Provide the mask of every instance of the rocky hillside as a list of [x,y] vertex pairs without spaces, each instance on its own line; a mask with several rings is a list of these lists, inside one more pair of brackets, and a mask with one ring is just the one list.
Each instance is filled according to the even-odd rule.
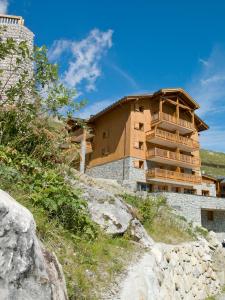
[[[192,228],[186,221],[174,215],[162,199],[143,199],[125,190],[119,185],[112,181],[96,180],[80,174],[75,171],[65,169],[66,180],[70,183],[72,188],[78,189],[87,203],[90,214],[94,222],[98,224],[103,231],[95,240],[87,242],[83,237],[73,239],[69,231],[64,231],[60,226],[53,223],[43,225],[46,217],[40,210],[34,209],[33,212],[38,222],[37,227],[39,236],[47,248],[53,250],[57,255],[63,267],[66,276],[70,299],[87,299],[120,300],[141,299],[145,300],[204,299],[220,294],[225,283],[225,252],[213,233],[209,233]],[[45,250],[35,236],[35,226],[31,214],[3,192],[0,194],[1,212],[8,211],[7,215],[3,212],[1,227],[6,234],[0,248],[2,249],[2,263],[9,266],[3,270],[7,274],[1,284],[7,293],[21,293],[21,299],[48,299],[52,294],[55,300],[67,299],[63,277],[55,256]],[[164,225],[165,235],[156,235],[157,227],[161,221]],[[162,242],[155,242],[149,235],[153,231],[157,239]],[[13,259],[9,265],[7,261],[11,250],[13,254]],[[173,244],[164,243],[170,237]],[[41,227],[39,217],[43,217]],[[174,229],[167,231],[168,225]],[[15,234],[17,242],[13,242]],[[17,255],[22,252],[24,257]],[[5,227],[10,223],[10,229]],[[57,235],[53,232],[58,229]],[[158,233],[162,232],[162,226]],[[18,292],[18,281],[20,288]]]
[[[56,287],[60,289],[56,294],[63,290],[63,277],[58,271],[57,258],[61,264],[65,277],[69,300],[130,299],[200,299],[220,293],[224,284],[224,251],[212,235],[207,236],[207,231],[200,228],[194,228],[170,209],[163,198],[143,198],[131,193],[113,181],[93,179],[61,164],[59,169],[56,165],[44,165],[32,158],[8,148],[0,148],[1,188],[10,193],[15,199],[32,212],[37,225],[37,236],[36,238],[34,221],[30,213],[8,197],[4,204],[6,208],[1,209],[1,228],[6,228],[2,232],[1,247],[1,264],[8,277],[4,276],[0,286],[1,293],[17,293],[19,288],[23,299],[43,299],[48,299],[48,295],[53,294],[51,282],[55,282]],[[42,297],[43,284],[47,294]],[[12,208],[12,213],[4,213]]]
[[207,174],[215,176],[225,176],[225,153],[220,152],[216,152],[207,150],[201,150],[200,155],[201,153],[202,167],[202,171],[204,171],[206,175]]

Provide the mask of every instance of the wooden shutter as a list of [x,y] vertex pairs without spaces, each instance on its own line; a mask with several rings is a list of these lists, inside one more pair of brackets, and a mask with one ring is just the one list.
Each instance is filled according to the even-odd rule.
[[139,142],[135,141],[134,144],[134,148],[138,149],[139,147]]
[[134,123],[134,128],[139,130],[139,123],[137,122]]

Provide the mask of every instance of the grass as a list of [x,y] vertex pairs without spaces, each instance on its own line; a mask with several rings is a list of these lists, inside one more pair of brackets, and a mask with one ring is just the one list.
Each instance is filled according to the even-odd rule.
[[200,152],[202,163],[202,171],[206,172],[204,173],[206,174],[216,176],[225,176],[225,153],[220,152],[216,152],[207,150],[201,150]]
[[82,300],[98,300],[102,290],[109,286],[120,272],[129,264],[134,254],[137,250],[138,246],[130,240],[123,237],[112,237],[103,233],[99,234],[96,240],[92,241],[84,240],[75,236],[69,231],[64,229],[60,224],[55,221],[50,221],[46,213],[42,208],[32,205],[30,201],[28,201],[26,195],[21,194],[16,191],[12,191],[11,194],[19,202],[30,210],[34,216],[37,226],[37,234],[40,239],[48,250],[55,253],[62,265],[66,280],[68,290],[69,298],[73,300],[77,299]]
[[157,242],[161,242],[169,244],[177,244],[190,241],[193,241],[194,237],[192,232],[186,228],[181,226],[180,225],[180,219],[175,216],[172,217],[171,213],[164,211],[165,212],[161,212],[153,221],[151,225],[147,224],[145,227],[150,236]]
[[122,195],[123,199],[129,204],[132,205],[132,211],[135,216],[141,221],[149,235],[157,242],[162,242],[170,244],[178,244],[184,242],[191,241],[195,238],[195,234],[192,228],[187,223],[184,219],[174,214],[171,209],[167,205],[165,199],[161,197],[155,198],[149,197],[145,200],[139,197],[125,194],[126,195]]

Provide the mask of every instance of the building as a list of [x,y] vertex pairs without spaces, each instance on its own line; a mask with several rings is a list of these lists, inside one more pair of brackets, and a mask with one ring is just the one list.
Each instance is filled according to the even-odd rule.
[[199,150],[199,133],[209,127],[194,113],[199,107],[198,103],[186,92],[180,88],[171,89],[162,89],[152,94],[126,96],[90,118],[87,123],[90,130],[75,127],[72,131],[75,142],[82,142],[82,158],[83,170],[91,176],[114,179],[135,190],[144,190],[152,192],[159,191],[168,191],[203,195],[216,196],[215,184],[213,189],[213,182],[201,176],[201,164]]
[[[17,42],[26,41],[31,53],[33,49],[33,45],[34,35],[28,28],[24,26],[24,21],[22,17],[16,16],[4,15],[0,15],[0,38],[2,42],[8,38],[13,38]],[[0,69],[4,71],[1,74],[0,79],[5,91],[9,89],[11,86],[15,85],[20,77],[21,73],[26,70],[32,75],[33,65],[30,59],[23,60],[23,67],[18,70],[12,73],[12,69],[15,64],[16,56],[11,61],[11,57],[0,61]],[[5,95],[3,93],[2,98],[4,99]]]

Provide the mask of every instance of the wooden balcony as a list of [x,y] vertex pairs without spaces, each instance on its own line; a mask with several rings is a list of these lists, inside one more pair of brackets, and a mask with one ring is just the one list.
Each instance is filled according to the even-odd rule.
[[181,173],[163,169],[155,168],[149,170],[146,175],[147,179],[148,180],[149,180],[153,178],[155,179],[172,180],[190,183],[197,184],[201,183],[201,176],[194,175],[185,173]]
[[146,158],[156,162],[175,166],[187,168],[192,168],[199,167],[200,165],[200,160],[191,156],[182,154],[175,152],[162,149],[158,148],[153,148],[146,151]]
[[86,142],[86,154],[92,153],[93,152],[92,143],[90,142]]
[[146,140],[149,142],[156,144],[170,147],[175,148],[175,147],[185,151],[192,151],[198,149],[199,149],[199,144],[198,142],[186,137],[181,136],[178,134],[171,133],[157,128],[153,129],[153,130],[146,132]]
[[160,114],[159,112],[152,115],[152,125],[154,125],[157,123],[159,123],[161,128],[167,129],[173,131],[173,130],[177,130],[182,134],[190,133],[194,131],[194,125],[190,122],[174,116],[167,113],[161,112]]
[[[79,142],[83,139],[84,129],[82,128],[80,128],[75,131],[71,133],[71,138],[72,142]],[[90,129],[86,131],[86,140],[90,139],[90,138],[94,137],[94,131],[91,129]]]

